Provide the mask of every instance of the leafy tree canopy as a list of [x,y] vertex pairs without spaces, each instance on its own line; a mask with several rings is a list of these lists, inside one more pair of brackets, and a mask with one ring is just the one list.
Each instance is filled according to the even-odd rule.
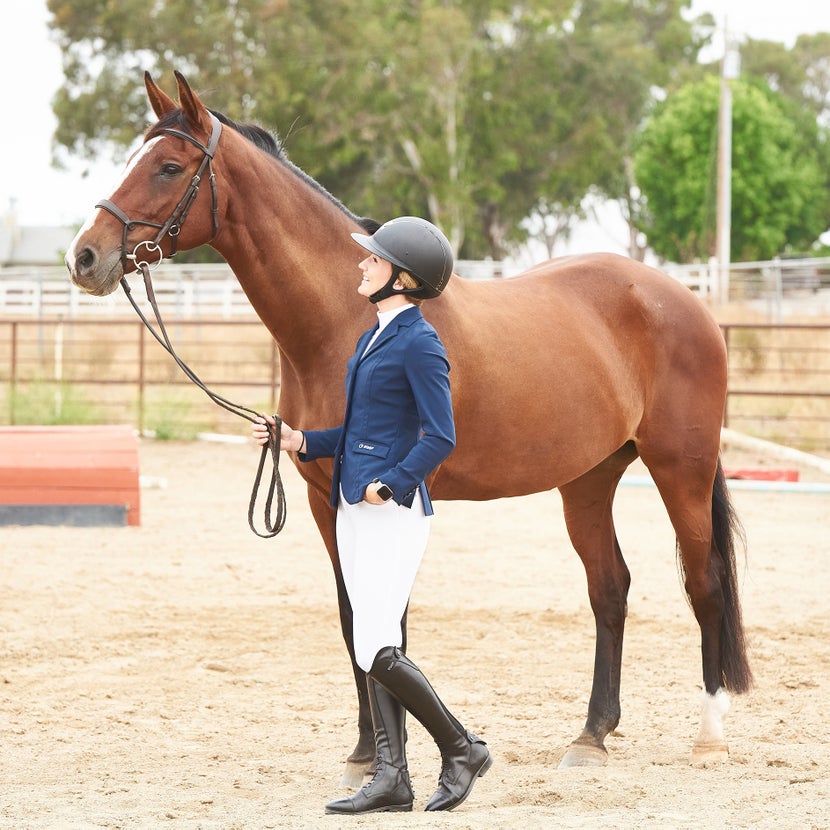
[[522,222],[530,214],[577,217],[586,194],[598,192],[616,198],[628,190],[624,169],[633,136],[648,107],[653,89],[667,84],[680,66],[694,64],[707,32],[682,17],[691,0],[591,0],[409,0],[395,5],[382,0],[188,0],[48,0],[54,31],[63,50],[65,82],[54,100],[58,149],[91,158],[103,152],[122,154],[144,128],[149,114],[140,78],[146,68],[164,84],[174,68],[182,71],[210,105],[238,121],[256,121],[280,133],[293,160],[356,211],[382,220],[398,213],[425,214],[442,226],[465,257],[501,256],[529,232]]
[[[828,226],[827,175],[821,164],[822,139],[815,118],[806,118],[790,99],[772,91],[766,83],[737,81],[732,82],[732,186],[731,247],[734,260],[764,260],[789,248],[805,250]],[[638,219],[638,226],[647,233],[650,245],[659,256],[675,261],[701,260],[715,254],[717,135],[720,80],[713,76],[683,87],[656,108],[655,114],[642,132],[634,161],[634,175],[645,202]]]

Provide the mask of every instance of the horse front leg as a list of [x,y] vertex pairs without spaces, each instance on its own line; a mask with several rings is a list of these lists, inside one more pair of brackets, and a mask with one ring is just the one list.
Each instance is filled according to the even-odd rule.
[[[369,702],[366,673],[359,667],[355,660],[352,616],[352,609],[338,567],[336,573],[341,629],[350,656],[355,679],[358,699],[358,726],[359,732],[358,741],[352,753],[347,757],[340,784],[344,787],[359,788],[365,783],[366,777],[374,772],[376,755],[376,746]],[[401,649],[405,654],[407,642],[407,627],[408,605],[401,622],[402,634],[402,644]]]
[[358,665],[355,659],[352,610],[344,584],[337,550],[335,526],[336,512],[330,507],[328,495],[319,491],[309,484],[308,491],[310,509],[329,554],[335,576],[341,629],[350,659],[354,676],[358,702],[358,739],[354,749],[346,760],[340,784],[345,787],[360,788],[366,774],[371,773],[376,752],[365,673]]
[[601,766],[607,764],[607,752],[604,741],[607,736],[619,723],[621,715],[620,696],[621,663],[625,613],[625,602],[620,605],[615,602],[612,607],[596,605],[592,596],[596,628],[595,656],[592,687],[586,723],[580,735],[570,746],[560,763],[560,768],[580,766]]
[[366,775],[372,772],[374,760],[376,756],[376,747],[369,703],[366,674],[358,665],[355,658],[352,617],[352,610],[338,566],[336,570],[336,577],[341,630],[350,658],[354,675],[358,701],[358,740],[352,753],[347,757],[340,783],[342,787],[361,788]]
[[620,722],[620,686],[623,640],[630,575],[617,541],[611,511],[614,493],[621,471],[612,457],[602,465],[561,489],[567,527],[571,540],[585,567],[590,601],[596,624],[596,638],[593,680],[586,724],[580,735],[571,745],[560,763],[560,768],[579,766],[601,766],[607,762],[606,737]]

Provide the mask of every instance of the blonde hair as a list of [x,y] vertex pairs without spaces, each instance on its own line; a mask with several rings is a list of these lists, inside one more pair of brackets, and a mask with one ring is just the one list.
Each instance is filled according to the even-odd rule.
[[[405,289],[416,289],[421,287],[421,282],[407,272],[402,270],[400,270],[397,279]],[[420,306],[423,300],[410,295],[406,298],[416,306]]]

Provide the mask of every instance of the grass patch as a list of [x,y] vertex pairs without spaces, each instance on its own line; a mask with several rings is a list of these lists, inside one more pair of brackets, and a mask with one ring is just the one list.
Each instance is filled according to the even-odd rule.
[[7,410],[10,422],[19,425],[84,425],[101,423],[105,421],[99,409],[85,397],[81,390],[73,384],[50,381],[34,381],[18,385],[10,392]]
[[199,425],[193,422],[191,417],[192,403],[181,396],[158,396],[153,402],[151,406],[146,406],[144,419],[145,429],[152,432],[157,440],[194,440],[201,429]]

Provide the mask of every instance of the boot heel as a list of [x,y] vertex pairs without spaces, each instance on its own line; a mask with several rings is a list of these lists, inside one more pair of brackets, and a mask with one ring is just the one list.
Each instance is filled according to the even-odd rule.
[[490,769],[493,763],[493,756],[488,754],[488,756],[486,760],[479,771],[476,777],[483,777],[486,772]]

